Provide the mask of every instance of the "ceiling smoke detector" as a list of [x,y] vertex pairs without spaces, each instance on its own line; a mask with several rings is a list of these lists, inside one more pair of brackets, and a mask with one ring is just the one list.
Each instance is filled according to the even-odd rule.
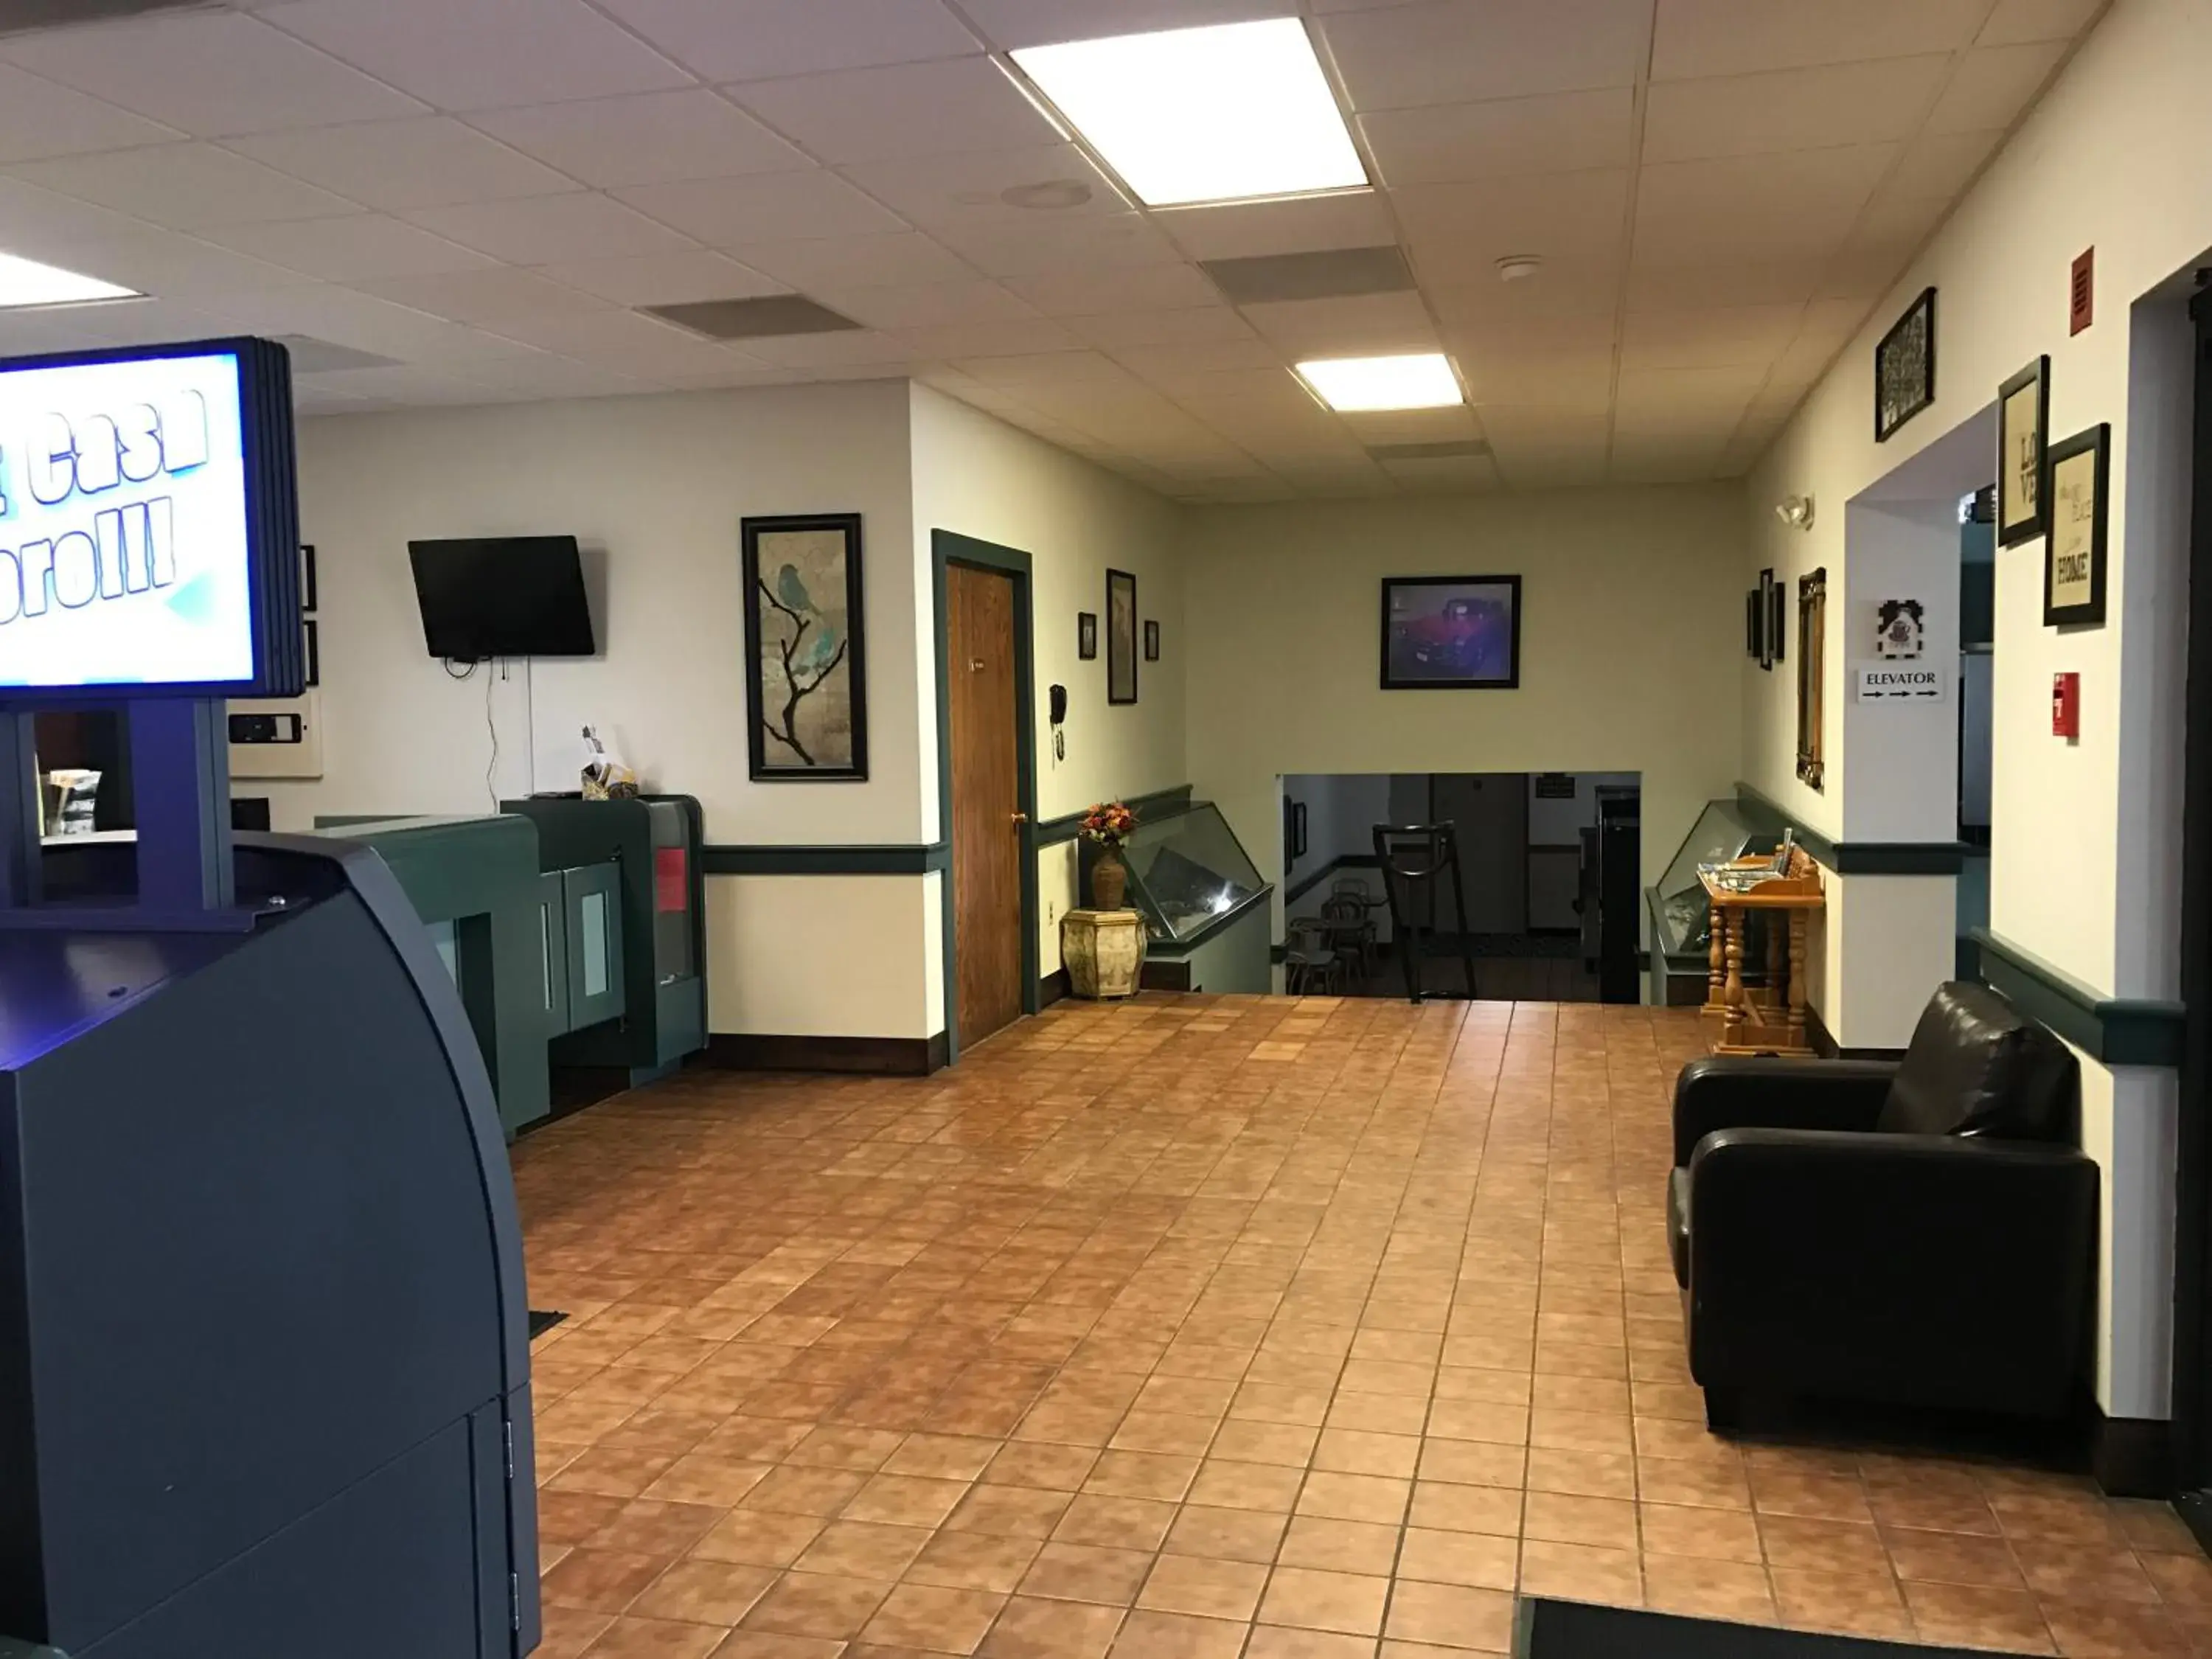
[[1086,205],[1093,198],[1092,186],[1083,180],[1070,179],[1012,185],[1000,193],[999,199],[1010,207],[1036,210],[1065,210]]
[[1506,283],[1516,283],[1534,277],[1541,270],[1543,262],[1540,255],[1525,254],[1503,257],[1496,261],[1496,269],[1500,280]]

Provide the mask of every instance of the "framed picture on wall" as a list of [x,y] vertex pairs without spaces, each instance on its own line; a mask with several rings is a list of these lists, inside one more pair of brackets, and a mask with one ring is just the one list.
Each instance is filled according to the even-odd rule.
[[2044,622],[2046,626],[2101,625],[2106,619],[2109,426],[2102,423],[2050,447],[2048,462],[2050,508],[2045,580]]
[[1106,635],[1108,702],[1113,705],[1133,704],[1139,701],[1138,638],[1138,604],[1135,576],[1129,573],[1110,569],[1107,570]]
[[750,777],[758,781],[854,781],[867,778],[860,517],[857,514],[744,519],[742,545]]
[[1801,578],[1798,584],[1798,620],[1796,772],[1800,780],[1816,790],[1825,789],[1825,690],[1823,677],[1825,652],[1826,570],[1822,567]]
[[1767,607],[1765,641],[1767,667],[1784,660],[1788,603],[1787,583],[1773,579],[1771,570],[1764,574]]
[[1885,442],[1908,421],[1931,405],[1936,397],[1936,289],[1924,289],[1877,344],[1875,356],[1875,441]]
[[1762,668],[1768,665],[1764,655],[1765,596],[1763,587],[1755,586],[1747,591],[1746,598],[1746,645],[1747,658],[1760,662]]
[[303,640],[304,688],[314,688],[319,686],[319,642],[318,622],[312,617],[302,621]]
[[1095,660],[1098,653],[1098,619],[1096,613],[1079,612],[1078,616],[1078,648],[1079,660]]
[[1522,579],[1517,574],[1453,577],[1389,578],[1382,582],[1381,688],[1386,690],[1440,689],[1512,689],[1518,688]]
[[2046,534],[2049,526],[2045,472],[2049,388],[2049,357],[2044,355],[2002,385],[1998,403],[1999,434],[1996,494],[1997,540],[2001,546],[2011,547]]
[[1148,662],[1155,662],[1160,659],[1161,644],[1160,623],[1156,620],[1147,620],[1143,623],[1144,659]]
[[300,590],[301,611],[311,614],[318,609],[318,579],[316,550],[313,544],[301,544],[300,549],[301,559]]

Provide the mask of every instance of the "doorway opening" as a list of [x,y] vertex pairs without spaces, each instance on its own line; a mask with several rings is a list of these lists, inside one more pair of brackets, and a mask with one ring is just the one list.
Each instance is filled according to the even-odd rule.
[[932,533],[938,675],[939,794],[945,851],[942,866],[945,1018],[949,1058],[1038,1008],[1038,943],[1030,557],[1028,554],[939,530]]
[[[1482,1000],[1639,1001],[1640,774],[1561,773],[1291,775],[1281,779],[1285,830],[1285,988],[1384,997],[1469,997]],[[1389,879],[1376,830],[1449,825],[1451,848],[1431,877]]]

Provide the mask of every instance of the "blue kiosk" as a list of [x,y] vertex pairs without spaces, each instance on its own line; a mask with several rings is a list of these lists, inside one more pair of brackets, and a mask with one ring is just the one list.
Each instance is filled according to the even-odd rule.
[[[279,345],[227,340],[0,364],[0,1652],[59,1650],[75,1659],[474,1659],[530,1653],[540,1633],[526,1319],[519,1221],[490,1082],[457,991],[394,878],[373,851],[340,841],[230,832],[223,698],[297,695],[303,674],[289,364]],[[137,841],[44,845],[31,710],[72,704],[123,708],[131,745]]]

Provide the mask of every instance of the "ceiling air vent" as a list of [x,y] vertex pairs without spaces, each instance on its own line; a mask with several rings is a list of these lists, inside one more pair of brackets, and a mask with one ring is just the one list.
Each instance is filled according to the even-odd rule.
[[645,307],[646,313],[714,340],[739,340],[857,330],[862,325],[800,295],[788,295],[741,299],[692,302]]
[[212,9],[206,0],[0,0],[0,35],[10,35],[61,26],[185,9]]
[[1200,261],[1201,265],[1231,303],[1237,305],[1317,300],[1413,290],[1415,281],[1401,251],[1395,245]]
[[275,342],[289,349],[292,369],[295,375],[392,366],[399,361],[302,335],[274,336]]
[[1485,457],[1491,453],[1490,445],[1476,439],[1462,441],[1398,443],[1368,446],[1368,453],[1376,460],[1384,463]]

